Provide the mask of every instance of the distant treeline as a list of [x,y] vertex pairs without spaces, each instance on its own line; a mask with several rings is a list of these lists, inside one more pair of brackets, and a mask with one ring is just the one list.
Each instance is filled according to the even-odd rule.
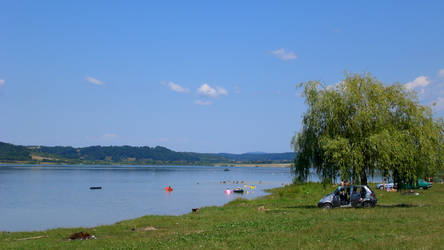
[[264,163],[269,162],[274,162],[293,161],[295,157],[295,153],[293,152],[289,152],[287,153],[252,153],[236,154],[220,153],[215,155],[217,155],[233,161],[248,162],[252,162],[263,161]]
[[17,146],[12,144],[0,142],[0,160],[7,161],[24,161],[31,160],[30,151],[29,149],[23,146]]
[[68,159],[77,159],[93,161],[113,161],[117,162],[128,161],[148,160],[157,161],[177,161],[194,162],[199,161],[199,158],[188,153],[176,152],[164,147],[159,146],[155,147],[151,147],[145,146],[141,147],[125,146],[93,146],[81,148],[65,147],[57,146],[53,147],[42,146],[34,150],[38,152],[62,157]]
[[45,146],[18,146],[0,142],[0,161],[26,161],[31,160],[31,154],[36,159],[43,159],[45,161],[78,163],[85,162],[91,163],[96,162],[107,163],[105,162],[115,163],[130,162],[146,164],[170,164],[174,163],[189,164],[228,163],[275,163],[292,162],[295,155],[294,153],[255,153],[235,154],[221,153],[217,154],[184,152],[177,152],[161,146],[151,147],[145,146],[141,147],[131,146],[93,146],[78,148],[67,146],[55,146],[51,147]]

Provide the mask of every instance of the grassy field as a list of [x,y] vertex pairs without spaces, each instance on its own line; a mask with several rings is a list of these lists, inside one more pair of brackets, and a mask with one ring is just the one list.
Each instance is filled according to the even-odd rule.
[[[325,194],[332,191],[335,187],[330,185],[325,189],[319,184],[305,184],[298,186],[292,185],[272,190],[270,195],[251,201],[238,199],[222,207],[204,207],[197,213],[192,213],[181,216],[147,216],[132,220],[123,221],[113,225],[90,228],[67,228],[36,232],[0,233],[0,249],[18,248],[23,249],[37,248],[42,249],[108,249],[112,248],[157,249],[280,249],[325,249],[387,248],[392,249],[444,249],[444,184],[435,184],[431,190],[418,190],[419,195],[407,195],[377,191],[378,204],[376,208],[364,209],[345,208],[339,209],[323,210],[316,207],[318,200]],[[96,239],[84,240],[67,240],[70,234],[81,231],[96,235]]]

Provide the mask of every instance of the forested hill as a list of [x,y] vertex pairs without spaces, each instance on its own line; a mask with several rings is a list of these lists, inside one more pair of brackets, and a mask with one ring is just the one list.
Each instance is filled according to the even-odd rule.
[[147,163],[160,161],[163,162],[195,162],[199,161],[199,158],[189,153],[176,152],[162,146],[153,147],[113,146],[93,146],[81,148],[63,147],[58,146],[54,147],[41,146],[34,151],[49,155],[57,156],[68,159],[77,159],[91,161],[105,161],[120,162],[143,161]]
[[217,154],[184,152],[177,152],[161,146],[151,147],[145,146],[141,147],[131,146],[93,146],[78,148],[67,146],[18,146],[11,144],[0,142],[0,161],[7,162],[14,162],[21,161],[68,163],[74,164],[77,163],[98,163],[102,164],[111,163],[159,164],[203,164],[226,163],[285,163],[292,162],[294,158],[295,153],[257,153],[235,154],[221,153]]
[[0,142],[0,160],[7,161],[24,161],[31,160],[30,151],[29,149],[23,146],[17,146],[12,144]]
[[270,162],[283,161],[293,161],[295,154],[294,152],[290,152],[286,153],[251,153],[237,154],[221,153],[217,154],[217,155],[233,161],[247,162],[266,161]]

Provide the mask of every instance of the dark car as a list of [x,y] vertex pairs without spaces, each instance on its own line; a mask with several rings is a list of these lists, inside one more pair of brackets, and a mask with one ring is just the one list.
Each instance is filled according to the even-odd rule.
[[348,186],[339,186],[336,190],[322,198],[318,203],[318,207],[323,208],[346,207],[363,207],[367,208],[376,206],[377,200],[375,193],[371,188],[366,185],[350,185]]

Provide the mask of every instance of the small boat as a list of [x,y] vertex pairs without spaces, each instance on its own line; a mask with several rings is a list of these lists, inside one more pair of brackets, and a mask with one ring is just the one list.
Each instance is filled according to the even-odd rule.
[[90,187],[91,190],[95,190],[102,189],[102,187],[100,186],[94,186]]
[[166,187],[165,186],[165,191],[168,192],[172,192],[173,190],[174,189],[170,186]]
[[231,171],[227,168],[225,168],[224,171]]
[[232,192],[237,193],[242,193],[245,191],[241,188],[236,188],[232,190],[234,191]]

